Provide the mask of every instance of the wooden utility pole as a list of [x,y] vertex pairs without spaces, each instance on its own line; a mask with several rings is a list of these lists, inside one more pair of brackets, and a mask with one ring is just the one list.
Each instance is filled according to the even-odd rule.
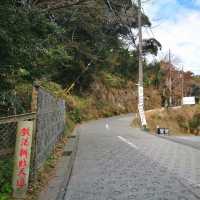
[[143,64],[142,61],[143,63],[143,58],[142,54],[143,56],[142,40],[142,20],[141,5],[141,0],[138,0],[138,20],[139,36],[139,80],[138,82],[139,86],[143,87]]
[[183,106],[183,104],[184,90],[184,76],[183,65],[182,68],[182,75],[181,79],[182,77],[181,86],[181,94],[182,100],[181,101]]
[[147,124],[144,109],[144,96],[143,79],[143,48],[142,44],[143,40],[142,35],[142,14],[141,10],[142,10],[141,0],[138,0],[138,19],[139,43],[139,47],[138,51],[139,55],[139,66],[138,89],[138,109],[140,117],[142,127],[145,128],[147,127]]
[[171,107],[172,105],[172,70],[171,65],[172,67],[171,62],[171,51],[169,48],[169,77],[170,75],[169,80],[169,88],[170,92],[169,103]]
[[[147,124],[145,116],[144,107],[144,98],[143,81],[143,57],[142,40],[142,14],[141,10],[142,10],[141,0],[138,0],[138,18],[139,40],[139,47],[138,51],[139,55],[139,69],[138,86],[138,110],[140,118],[141,124],[142,127],[145,128],[147,127]],[[133,6],[134,8],[135,4],[134,0],[131,0]]]

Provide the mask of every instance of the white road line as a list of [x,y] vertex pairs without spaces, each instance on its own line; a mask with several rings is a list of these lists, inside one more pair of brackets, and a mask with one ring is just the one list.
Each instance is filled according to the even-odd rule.
[[110,128],[110,127],[108,123],[106,123],[105,127],[108,131]]
[[122,136],[118,136],[119,139],[129,145],[137,150],[139,149],[137,146],[123,137]]

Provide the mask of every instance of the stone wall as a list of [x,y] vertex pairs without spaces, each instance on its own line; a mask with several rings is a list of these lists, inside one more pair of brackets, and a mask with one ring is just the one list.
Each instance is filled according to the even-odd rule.
[[65,126],[65,101],[60,99],[58,99],[48,92],[44,90],[45,89],[39,87],[38,89],[37,87],[37,111],[36,130],[36,134],[35,163],[36,170],[37,169],[47,160],[51,153],[55,145],[58,141],[60,137],[64,134]]

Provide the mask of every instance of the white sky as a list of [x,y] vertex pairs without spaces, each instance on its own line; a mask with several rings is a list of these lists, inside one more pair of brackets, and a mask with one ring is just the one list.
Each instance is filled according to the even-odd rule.
[[[152,23],[152,29],[155,36],[157,40],[161,42],[162,46],[162,53],[158,54],[162,57],[167,54],[170,48],[173,55],[180,60],[179,66],[183,65],[185,70],[189,70],[196,74],[200,74],[200,6],[200,0],[151,0],[143,4],[144,12],[149,16]],[[144,37],[152,37],[150,31],[143,29]]]

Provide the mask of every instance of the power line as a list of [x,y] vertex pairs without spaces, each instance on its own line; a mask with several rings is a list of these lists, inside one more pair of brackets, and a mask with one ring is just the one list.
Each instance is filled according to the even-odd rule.
[[[141,0],[138,0],[138,26],[139,32],[138,30],[139,42],[139,47],[138,51],[139,55],[139,70],[138,89],[138,109],[141,121],[142,126],[144,127],[147,125],[144,112],[144,102],[143,83],[143,58],[142,39],[142,15],[141,8],[142,8],[141,4]],[[130,22],[126,12],[126,8],[124,4],[123,4],[125,12],[126,21],[128,25],[125,25],[125,27],[127,27],[131,38],[134,45],[136,46],[135,41],[135,37],[132,31]],[[118,14],[112,7],[110,0],[107,0],[109,6],[111,11],[112,11],[119,21],[124,25],[124,23],[120,16]],[[136,5],[134,1],[135,0],[131,0],[132,4],[132,6]],[[137,50],[137,47],[136,48]]]
[[[126,18],[127,24],[125,24],[123,20],[120,16],[119,14],[118,16],[118,11],[112,7],[110,0],[106,0],[112,13],[113,13],[115,18],[119,24],[121,24],[125,27],[126,27],[129,33],[129,36],[132,42],[136,49],[137,47],[135,42],[137,38],[138,37],[134,35],[131,28],[131,24],[128,17],[126,12],[126,8],[125,4],[126,3],[122,4],[125,11]],[[131,1],[134,2],[133,0]]]
[[[145,27],[148,33],[148,29],[149,30],[152,36],[152,37],[156,39],[156,36],[154,32],[152,27],[150,26],[146,27]],[[163,58],[166,57],[166,56],[162,50],[162,48],[159,52],[161,53]],[[142,10],[145,15],[145,13],[144,8],[142,6]]]
[[[64,91],[66,91],[67,94],[73,89],[77,81],[79,81],[79,80],[90,68],[90,67],[94,61],[92,59],[87,65],[85,69],[81,72],[79,76],[77,76],[77,77],[70,86],[69,88],[65,88]],[[123,26],[124,25],[123,21],[119,15],[118,15],[116,10],[114,10],[111,4],[110,0],[105,0],[106,2],[106,3],[111,11],[114,15],[114,18],[115,22],[119,23],[120,25],[120,22]],[[130,25],[130,23],[128,23],[129,27],[128,25],[128,29],[131,39],[132,43],[136,48],[136,46],[135,42],[136,38],[132,32]],[[102,50],[98,50],[100,51],[96,54],[98,55],[100,54]],[[124,6],[126,5],[124,4],[123,4]]]

